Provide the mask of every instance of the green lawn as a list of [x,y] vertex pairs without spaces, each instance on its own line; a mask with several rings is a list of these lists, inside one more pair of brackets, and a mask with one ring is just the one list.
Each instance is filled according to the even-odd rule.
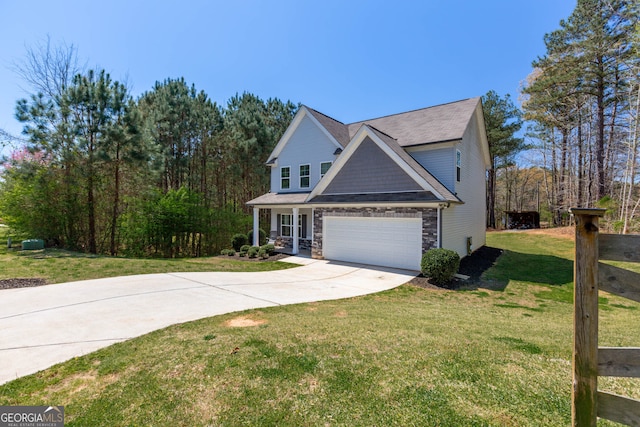
[[138,259],[90,255],[55,249],[50,249],[31,251],[7,250],[5,246],[0,251],[0,279],[19,278],[41,278],[46,279],[48,283],[58,283],[81,280],[128,275],[173,272],[239,271],[264,271],[291,268],[293,264],[274,261],[239,261],[223,257],[184,258],[178,259]]
[[[572,310],[571,300],[573,243],[569,240],[525,233],[489,233],[487,244],[507,250],[485,277],[488,285],[462,291],[429,290],[407,285],[383,293],[344,300],[254,310],[178,325],[81,357],[0,387],[0,405],[65,405],[67,426],[157,425],[220,426],[557,426],[570,425]],[[605,345],[640,345],[640,305],[605,294],[601,300],[601,342]],[[636,380],[600,381],[608,390],[640,398],[640,383]],[[253,326],[234,327],[234,320],[241,319],[255,322]],[[599,426],[614,425],[600,421]]]

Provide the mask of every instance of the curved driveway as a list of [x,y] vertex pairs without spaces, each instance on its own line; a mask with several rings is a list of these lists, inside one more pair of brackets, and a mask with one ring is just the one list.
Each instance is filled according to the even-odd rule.
[[244,273],[178,273],[129,276],[65,283],[33,288],[0,290],[0,384],[121,341],[127,340],[170,325],[241,310],[298,303],[345,298],[387,290],[405,283],[414,277],[414,272],[296,257],[291,257],[284,260],[304,265],[292,269],[266,272]]

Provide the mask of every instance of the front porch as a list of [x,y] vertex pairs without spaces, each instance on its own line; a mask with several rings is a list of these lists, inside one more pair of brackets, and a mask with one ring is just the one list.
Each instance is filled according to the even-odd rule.
[[261,209],[267,209],[269,212],[269,229],[268,234],[270,243],[274,244],[278,252],[293,255],[311,256],[313,229],[313,210],[310,208],[301,208],[297,206],[258,207],[254,205],[253,212],[253,219],[254,241],[250,243],[258,247],[258,241],[260,225],[260,215]]

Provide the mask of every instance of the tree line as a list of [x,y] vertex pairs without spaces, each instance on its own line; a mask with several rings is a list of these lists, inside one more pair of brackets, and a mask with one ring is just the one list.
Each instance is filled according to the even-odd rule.
[[[488,175],[488,226],[501,228],[504,211],[539,211],[542,219],[552,226],[568,225],[570,207],[600,207],[608,209],[603,224],[611,230],[624,233],[640,231],[640,190],[638,186],[638,150],[640,102],[640,7],[638,1],[622,0],[579,0],[571,15],[559,23],[560,28],[543,36],[547,53],[533,61],[533,70],[522,84],[520,98],[522,109],[518,108],[507,94],[503,99],[490,90],[483,98],[485,121],[492,162]],[[525,124],[526,132],[521,137],[519,131]]]
[[[576,7],[567,19],[561,21],[558,29],[543,36],[547,52],[533,62],[533,70],[522,85],[522,98],[523,118],[530,123],[527,135],[534,146],[535,157],[527,159],[527,165],[512,165],[502,171],[504,198],[520,194],[531,203],[534,186],[543,209],[549,213],[549,221],[557,226],[566,223],[569,207],[603,207],[607,209],[607,226],[619,232],[639,231],[638,210],[640,206],[640,194],[638,190],[638,115],[640,111],[640,60],[638,19],[640,12],[637,0],[578,0]],[[512,206],[518,206],[518,200],[511,199]]]
[[34,89],[32,96],[17,101],[16,116],[24,125],[25,145],[6,161],[0,184],[0,218],[13,228],[61,247],[93,253],[172,257],[212,255],[228,246],[234,233],[249,230],[251,218],[245,205],[246,201],[269,190],[269,171],[265,164],[268,156],[297,111],[298,105],[276,99],[263,100],[250,93],[236,94],[223,107],[182,79],[166,79],[134,100],[126,83],[114,81],[105,70],[79,67],[74,46],[53,47],[49,43],[29,50],[26,61],[16,66],[17,70]]

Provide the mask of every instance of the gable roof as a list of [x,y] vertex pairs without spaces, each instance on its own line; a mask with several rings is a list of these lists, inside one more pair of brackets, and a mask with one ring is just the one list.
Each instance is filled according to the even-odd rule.
[[273,150],[266,163],[268,165],[273,165],[283,149],[302,121],[304,117],[308,117],[328,138],[336,147],[336,149],[343,149],[349,141],[348,132],[345,125],[306,106],[302,105],[294,117],[291,123]]
[[[338,190],[332,184],[342,173],[348,173],[349,168],[343,168],[352,158],[357,160],[359,150],[370,150],[371,144],[375,145],[392,165],[383,169],[390,175],[382,178],[390,182],[413,182],[411,188],[405,187],[414,192],[420,192],[425,194],[425,200],[444,201],[456,203],[461,203],[460,199],[452,193],[414,159],[391,137],[368,125],[362,125],[351,142],[322,180],[310,193],[307,202],[316,202],[323,201],[329,196],[336,196],[336,192],[342,195],[350,194],[359,195],[370,193],[367,183],[371,181],[375,182],[380,179],[379,168],[365,168],[363,172],[370,176],[363,176],[353,182],[353,185],[347,188],[338,186]],[[398,194],[405,191],[399,189],[395,191],[383,191],[377,194],[381,197],[385,194],[394,193]],[[334,201],[335,197],[330,197]]]
[[313,109],[309,107],[305,106],[305,107],[326,130],[341,144],[343,148],[347,146],[351,138],[349,134],[348,127],[343,123]]
[[450,103],[382,117],[353,123],[348,125],[349,135],[353,136],[363,124],[372,126],[395,138],[401,147],[406,147],[439,142],[461,140],[469,122],[481,100],[477,97]]
[[337,149],[345,149],[361,127],[366,124],[396,141],[403,148],[419,145],[441,142],[461,140],[470,120],[481,102],[480,96],[463,100],[392,115],[345,124],[303,104],[288,128],[274,149],[267,164],[274,161],[282,150],[297,127],[305,116],[309,117],[329,138],[336,145]]

